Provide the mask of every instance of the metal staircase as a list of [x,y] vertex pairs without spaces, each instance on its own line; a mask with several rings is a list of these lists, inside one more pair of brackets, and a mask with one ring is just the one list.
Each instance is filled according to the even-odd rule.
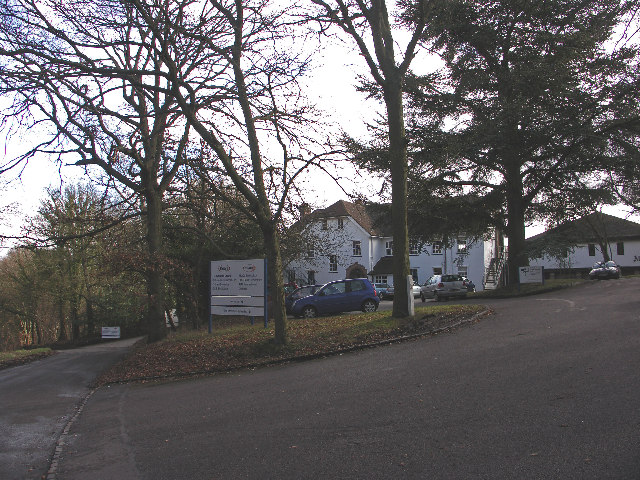
[[494,290],[500,286],[505,264],[505,251],[501,249],[495,257],[491,259],[489,266],[486,268],[483,285],[485,290]]

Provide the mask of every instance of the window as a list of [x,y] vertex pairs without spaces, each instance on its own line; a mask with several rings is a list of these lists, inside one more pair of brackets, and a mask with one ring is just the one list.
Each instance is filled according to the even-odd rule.
[[295,270],[288,270],[287,273],[288,282],[291,283],[295,283]]
[[417,285],[418,283],[418,269],[416,268],[411,268],[410,271],[411,277],[412,275],[414,285]]
[[328,220],[326,219],[322,219],[322,230],[327,230],[328,228]]
[[344,227],[344,219],[342,218],[338,218],[338,229],[343,229]]
[[361,246],[361,241],[357,240],[356,240],[352,241],[353,256],[360,256],[362,255]]
[[468,253],[467,246],[467,242],[466,238],[462,237],[458,237],[457,242],[457,253],[460,254],[464,254]]
[[366,286],[362,280],[354,280],[350,282],[349,283],[350,291],[354,292],[366,290]]
[[624,242],[618,242],[617,245],[617,255],[624,255]]
[[307,282],[309,285],[313,285],[316,284],[315,275],[315,271],[311,270],[310,270],[308,271],[307,272]]
[[442,275],[442,267],[433,267],[433,274],[436,275]]
[[432,253],[435,254],[442,254],[442,246],[441,242],[434,242],[432,245]]
[[409,254],[412,255],[419,255],[420,251],[420,247],[418,243],[416,242],[410,242],[409,245]]
[[333,272],[334,273],[338,271],[338,268],[337,255],[330,255],[329,258],[329,272]]
[[313,245],[312,244],[308,244],[307,247],[307,254],[306,252],[307,258],[314,258],[315,256],[315,250]]
[[387,283],[388,279],[388,276],[386,275],[375,275],[374,279],[374,283]]
[[393,255],[393,241],[388,241],[387,240],[385,249],[386,251],[386,255],[389,256]]
[[468,268],[467,266],[459,265],[458,268],[458,273],[459,275],[464,277],[468,277]]
[[346,284],[343,280],[342,282],[338,282],[330,284],[325,287],[321,290],[321,294],[326,296],[327,295],[332,295],[336,294],[345,293],[346,289]]
[[595,256],[596,253],[595,244],[590,243],[589,245],[588,243],[588,255],[591,256]]

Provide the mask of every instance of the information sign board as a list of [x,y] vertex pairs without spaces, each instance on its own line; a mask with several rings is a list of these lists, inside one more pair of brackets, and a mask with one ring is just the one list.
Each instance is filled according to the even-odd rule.
[[[264,317],[265,327],[267,326],[266,303],[266,260],[261,259],[253,260],[235,260],[215,261],[211,262],[211,296],[210,311],[211,315],[242,315],[252,317]],[[209,329],[210,333],[212,328],[212,320],[210,316]]]
[[519,279],[520,283],[543,283],[543,267],[539,266],[526,266],[524,267],[519,267]]
[[121,335],[120,332],[120,327],[102,327],[101,331],[103,340],[104,339],[119,339]]
[[255,260],[235,260],[215,261],[211,262],[211,296],[264,296],[265,284],[265,271],[263,258]]

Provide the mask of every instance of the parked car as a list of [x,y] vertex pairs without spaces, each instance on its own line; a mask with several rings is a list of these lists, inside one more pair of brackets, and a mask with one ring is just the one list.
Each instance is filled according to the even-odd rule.
[[453,297],[466,297],[467,293],[467,284],[462,276],[455,274],[448,274],[444,275],[433,275],[421,288],[420,298],[424,302],[428,298],[433,298],[437,301]]
[[389,286],[385,294],[385,299],[393,299],[394,297],[394,286]]
[[387,296],[388,289],[390,288],[388,284],[386,283],[374,283],[373,286],[374,286],[379,298],[382,300],[384,300],[388,298],[393,298],[393,297],[392,293],[390,297]]
[[310,318],[320,315],[360,310],[367,312],[372,312],[377,310],[380,301],[371,282],[367,278],[347,279],[329,282],[312,295],[301,298],[295,301],[291,308],[293,315]]
[[[416,298],[420,297],[420,293],[421,289],[420,285],[413,285],[412,288],[412,293],[414,298]],[[394,297],[394,288],[393,286],[389,286],[385,294],[385,299],[393,299]]]
[[466,285],[467,289],[467,291],[472,293],[476,291],[475,283],[466,277],[463,276],[462,278]]
[[589,273],[589,279],[615,279],[620,278],[621,274],[621,268],[613,261],[608,261],[606,262],[596,262]]
[[306,285],[308,286],[303,286],[296,289],[291,293],[285,296],[285,305],[287,313],[291,313],[291,308],[294,302],[299,299],[313,294],[323,286],[321,285]]
[[285,295],[291,294],[294,290],[298,288],[298,285],[294,282],[290,282],[284,285],[284,291]]

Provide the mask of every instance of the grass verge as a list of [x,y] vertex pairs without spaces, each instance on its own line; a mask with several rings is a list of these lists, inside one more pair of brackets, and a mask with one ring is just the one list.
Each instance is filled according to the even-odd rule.
[[475,318],[487,308],[481,305],[430,305],[416,308],[416,316],[412,319],[397,319],[392,317],[390,311],[380,311],[372,313],[357,313],[310,319],[291,319],[288,324],[289,342],[285,345],[275,345],[272,341],[274,334],[273,328],[229,321],[217,325],[211,335],[205,332],[178,333],[161,342],[139,346],[125,359],[103,374],[97,381],[98,385],[113,383],[168,378],[229,371],[244,368],[250,368],[300,359],[309,359],[420,335],[434,334]]
[[0,352],[0,369],[23,364],[48,356],[54,353],[51,348],[36,348],[38,349],[19,350],[4,352]]

